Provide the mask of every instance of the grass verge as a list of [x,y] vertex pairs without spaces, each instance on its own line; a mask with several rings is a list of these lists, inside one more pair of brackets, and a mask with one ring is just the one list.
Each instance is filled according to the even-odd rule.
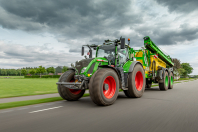
[[181,82],[174,82],[174,84],[177,83],[183,83]]
[[57,78],[41,79],[15,79],[9,78],[11,79],[6,79],[2,78],[4,79],[0,79],[0,98],[17,97],[22,96],[39,95],[46,94],[57,93],[57,87],[56,82],[58,82],[58,80]]
[[[0,109],[4,109],[17,107],[31,105],[45,103],[58,101],[63,100],[61,97],[53,97],[51,98],[40,99],[34,100],[20,101],[14,102],[4,103],[0,104]],[[87,93],[82,96],[85,97],[89,96],[89,94]]]

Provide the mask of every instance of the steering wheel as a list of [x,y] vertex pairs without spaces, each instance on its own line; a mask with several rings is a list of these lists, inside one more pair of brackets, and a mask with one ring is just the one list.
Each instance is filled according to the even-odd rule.
[[111,54],[109,55],[107,56],[109,57],[107,57],[110,62],[114,64],[115,60],[115,56]]

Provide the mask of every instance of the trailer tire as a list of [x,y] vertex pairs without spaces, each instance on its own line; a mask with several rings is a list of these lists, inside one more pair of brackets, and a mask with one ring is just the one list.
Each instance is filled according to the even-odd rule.
[[144,70],[142,66],[140,64],[136,64],[132,72],[130,74],[129,72],[128,86],[128,90],[124,90],[125,95],[130,98],[139,98],[143,95],[145,88],[146,81],[145,76]]
[[117,98],[119,89],[119,81],[117,73],[113,70],[109,68],[103,68],[101,69],[100,69],[94,74],[90,80],[89,89],[90,96],[93,102],[98,105],[102,105],[105,106],[113,104]]
[[168,90],[169,81],[168,72],[166,70],[165,73],[164,72],[162,83],[159,83],[159,89],[162,90],[166,90],[164,91]]
[[168,89],[173,89],[173,79],[174,81],[173,77],[173,73],[171,72],[170,72],[169,81],[169,85]]
[[145,88],[151,88],[152,84],[152,80],[149,81],[146,77],[146,84]]
[[[58,85],[58,91],[60,96],[64,99],[70,101],[75,101],[82,97],[85,91],[86,90],[75,90],[67,88],[63,87],[65,86]],[[59,79],[59,82],[73,82],[75,81],[74,78],[75,73],[74,70],[69,70],[64,73],[63,74]]]

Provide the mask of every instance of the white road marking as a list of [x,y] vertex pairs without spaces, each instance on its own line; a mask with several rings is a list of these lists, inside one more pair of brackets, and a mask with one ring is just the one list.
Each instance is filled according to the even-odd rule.
[[54,107],[46,109],[39,110],[30,112],[28,113],[34,113],[44,111],[54,109],[59,108],[64,106],[57,106],[59,107]]

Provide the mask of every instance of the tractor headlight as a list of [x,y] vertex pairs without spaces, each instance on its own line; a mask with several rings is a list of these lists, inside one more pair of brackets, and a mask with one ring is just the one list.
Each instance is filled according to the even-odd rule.
[[86,69],[86,67],[84,67],[81,71],[81,73],[84,73]]

